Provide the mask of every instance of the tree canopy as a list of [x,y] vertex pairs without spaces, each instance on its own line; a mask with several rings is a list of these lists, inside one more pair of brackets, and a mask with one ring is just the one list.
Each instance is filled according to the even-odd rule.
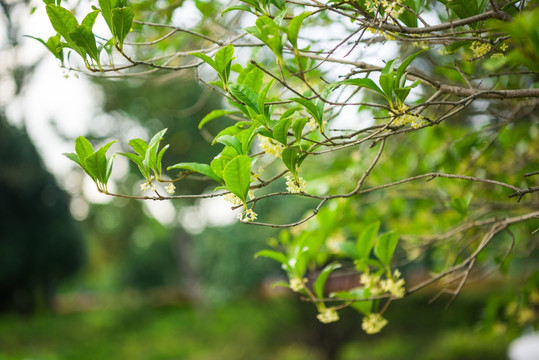
[[[75,153],[65,154],[91,177],[99,191],[111,196],[158,201],[223,197],[239,210],[239,220],[251,226],[264,226],[284,229],[277,238],[269,241],[271,248],[257,253],[280,263],[289,280],[281,283],[314,303],[324,324],[338,320],[340,308],[351,306],[364,315],[362,326],[367,333],[376,333],[388,323],[382,316],[388,304],[434,283],[453,300],[469,278],[478,278],[498,269],[504,272],[524,266],[523,260],[534,253],[539,213],[537,195],[539,128],[537,120],[539,45],[539,9],[535,2],[495,0],[350,0],[346,1],[244,0],[227,5],[218,1],[162,2],[99,0],[89,13],[75,15],[57,0],[44,0],[48,17],[57,34],[41,41],[65,68],[102,77],[142,77],[172,74],[190,74],[223,97],[223,107],[208,113],[197,125],[219,153],[211,160],[176,159],[175,164],[161,164],[166,150],[182,144],[168,143],[165,128],[149,139],[131,139],[128,143],[133,151],[117,153],[130,159],[141,173],[140,193],[112,193],[108,187],[115,155],[107,155],[113,141],[96,149],[84,136],[75,140]],[[537,261],[532,261],[524,273],[528,282],[513,295],[491,304],[491,324],[537,325]],[[188,193],[183,183],[206,180],[203,192]],[[271,212],[285,213],[288,222],[272,223]],[[266,213],[256,210],[265,202],[273,204]],[[418,269],[424,269],[414,282],[406,280]],[[301,203],[301,211],[284,205],[292,201]],[[99,30],[97,19],[105,24],[107,31]]]

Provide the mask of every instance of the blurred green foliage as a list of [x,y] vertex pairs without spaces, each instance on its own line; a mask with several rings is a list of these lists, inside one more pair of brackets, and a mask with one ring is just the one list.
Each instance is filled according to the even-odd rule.
[[289,297],[272,300],[251,299],[209,309],[180,305],[155,308],[146,307],[133,309],[128,307],[121,310],[101,310],[60,315],[43,314],[28,320],[13,316],[0,318],[0,360],[37,359],[41,360],[94,359],[98,358],[144,360],[186,359],[195,360],[211,359],[310,360],[345,360],[360,359],[383,360],[417,359],[422,360],[505,359],[505,349],[510,339],[503,336],[493,337],[468,326],[480,317],[483,293],[472,296],[465,294],[453,306],[451,311],[443,311],[443,304],[426,306],[424,296],[403,301],[402,306],[386,314],[393,326],[375,337],[362,334],[357,324],[360,316],[350,311],[343,321],[325,326],[313,318],[314,310]]
[[54,178],[44,167],[38,154],[25,131],[18,129],[7,123],[4,113],[0,110],[0,217],[1,221],[0,232],[0,311],[13,310],[32,313],[38,306],[50,304],[60,282],[75,273],[81,266],[85,257],[80,228],[72,218],[69,209],[69,195],[59,187]]

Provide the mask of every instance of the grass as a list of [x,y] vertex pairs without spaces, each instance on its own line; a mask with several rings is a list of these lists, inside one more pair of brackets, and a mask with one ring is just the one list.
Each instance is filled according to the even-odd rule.
[[0,317],[0,360],[163,360],[182,359],[197,360],[244,359],[267,360],[380,360],[417,359],[458,360],[483,358],[504,360],[508,339],[495,341],[475,331],[469,330],[470,318],[476,316],[475,307],[468,304],[455,305],[449,310],[459,316],[444,319],[435,308],[425,308],[425,303],[405,305],[388,316],[390,323],[381,335],[371,336],[364,335],[360,329],[361,317],[343,311],[341,322],[325,326],[316,322],[310,304],[281,299],[269,301],[246,301],[215,308],[199,308],[183,305],[102,310],[58,315],[44,312],[33,317],[7,316]]

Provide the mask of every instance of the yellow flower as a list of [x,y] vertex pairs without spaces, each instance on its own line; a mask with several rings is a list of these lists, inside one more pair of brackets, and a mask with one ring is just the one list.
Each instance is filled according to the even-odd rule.
[[478,41],[474,41],[470,47],[470,51],[471,49],[475,58],[481,57],[488,53],[491,50],[492,46],[488,43],[486,43]]
[[321,310],[319,314],[317,316],[318,320],[322,322],[323,323],[328,323],[335,322],[339,320],[339,316],[337,312],[334,308],[326,308],[322,310]]
[[305,278],[302,279],[298,278],[292,278],[294,279],[290,279],[290,281],[289,285],[292,291],[298,292],[303,289],[304,289],[305,285],[306,284],[308,280]]
[[287,182],[286,180],[287,190],[290,193],[300,193],[304,192],[306,186],[306,182],[305,181],[302,177],[298,177],[297,183],[295,180],[292,176],[286,176]]
[[229,193],[223,196],[224,200],[229,202],[234,206],[238,206],[242,205],[242,202],[240,198],[234,194],[233,193]]
[[172,182],[168,184],[165,189],[168,193],[172,195],[173,193],[174,195],[175,191],[176,188]]
[[253,221],[255,221],[257,218],[257,214],[251,209],[247,209],[238,215],[238,219],[242,222],[247,223]]
[[363,318],[362,325],[362,329],[368,334],[374,334],[380,332],[381,329],[387,324],[387,320],[383,318],[380,314],[376,313],[372,313],[367,316]]
[[284,145],[281,144],[274,140],[264,136],[260,135],[258,135],[259,144],[266,154],[269,154],[277,158],[280,158],[283,150],[284,150]]

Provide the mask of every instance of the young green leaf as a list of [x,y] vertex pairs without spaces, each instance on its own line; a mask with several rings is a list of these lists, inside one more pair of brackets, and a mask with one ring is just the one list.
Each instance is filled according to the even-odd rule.
[[225,167],[232,159],[238,155],[237,151],[233,147],[227,146],[211,161],[210,166],[213,171],[219,178],[223,178],[223,171]]
[[273,138],[286,146],[288,143],[288,131],[290,127],[292,122],[292,118],[285,118],[280,120],[278,124],[274,127],[273,132]]
[[418,52],[413,54],[408,57],[401,63],[397,69],[396,76],[396,82],[399,83],[401,78],[404,74],[406,70],[413,60],[420,54],[429,49],[423,49]]
[[339,268],[342,266],[340,263],[334,262],[330,264],[329,264],[323,269],[314,283],[313,286],[315,294],[318,298],[322,298],[324,295],[324,287],[327,280],[329,276],[334,270]]
[[390,267],[392,258],[397,245],[399,239],[399,235],[394,232],[390,232],[382,235],[378,238],[374,251],[379,260],[388,268]]
[[356,78],[354,79],[349,79],[342,81],[336,83],[336,85],[352,85],[360,87],[363,87],[374,91],[378,93],[387,98],[385,94],[374,82],[374,81],[368,78]]
[[268,82],[268,83],[260,93],[258,96],[257,103],[257,108],[259,113],[262,114],[264,113],[265,105],[265,101],[268,93],[272,86],[274,82],[274,79]]
[[258,252],[253,256],[256,258],[260,257],[260,256],[269,258],[274,260],[282,264],[286,264],[288,263],[288,259],[285,254],[272,250],[270,250],[266,249]]
[[230,87],[231,92],[234,96],[237,99],[246,105],[258,114],[259,113],[257,104],[258,100],[258,96],[255,92],[248,88],[240,84],[231,84]]
[[115,34],[114,28],[114,24],[112,18],[112,10],[116,8],[121,7],[122,0],[99,0],[99,7],[100,5],[102,15],[106,22],[110,30],[113,35]]
[[128,143],[139,156],[144,157],[148,148],[148,144],[144,140],[140,139],[131,139]]
[[282,153],[281,155],[282,157],[282,161],[292,174],[297,175],[297,170],[298,152],[295,150],[291,148],[285,148]]
[[90,29],[92,29],[95,23],[97,17],[100,12],[99,10],[94,10],[87,14],[83,20],[82,19],[81,25],[85,25],[86,26]]
[[223,171],[223,176],[225,183],[229,190],[237,196],[244,202],[246,202],[250,184],[251,174],[251,158],[246,155],[239,155],[228,162]]
[[313,117],[321,129],[322,127],[322,118],[323,118],[322,114],[319,114],[319,110],[312,100],[310,100],[303,98],[293,98],[289,100],[291,100],[300,104],[304,106],[308,113]]
[[134,15],[133,9],[129,7],[113,8],[112,10],[113,34],[117,40],[119,44],[120,48],[122,48],[125,38],[129,32],[133,21]]
[[142,162],[143,158],[132,153],[118,153],[121,155],[126,157],[132,161],[138,166],[139,170],[145,179],[149,180],[151,175],[148,168],[147,170]]
[[303,130],[308,121],[308,117],[304,117],[296,119],[292,125],[292,129],[294,133],[294,135],[298,143],[301,141],[301,138]]
[[374,222],[365,227],[359,236],[356,243],[356,247],[359,259],[364,258],[368,258],[373,247],[375,242],[378,231],[380,226],[380,222]]
[[231,114],[233,114],[238,115],[239,113],[237,111],[233,110],[229,110],[217,109],[219,110],[214,110],[212,111],[203,118],[198,125],[199,129],[201,128],[207,123],[217,118]]
[[200,163],[188,162],[183,162],[167,167],[167,171],[178,169],[183,169],[187,170],[191,172],[199,173],[208,177],[220,183],[223,183],[221,178],[215,174],[215,172],[211,169],[210,165]]
[[78,24],[78,23],[75,17],[71,12],[66,9],[59,6],[53,5],[51,4],[46,6],[46,10],[51,23],[54,29],[61,35],[69,42],[69,32],[73,31]]
[[100,63],[99,58],[99,54],[97,49],[95,37],[91,30],[88,26],[84,25],[79,25],[69,32],[69,36],[75,43],[78,47],[82,49],[99,65]]
[[217,138],[216,137],[216,141],[227,146],[233,147],[237,152],[239,155],[243,154],[243,151],[241,142],[234,136],[228,135],[224,135]]
[[297,40],[299,31],[303,21],[309,16],[313,13],[311,12],[303,12],[303,13],[299,15],[294,17],[290,22],[287,30],[288,34],[288,38],[290,42],[295,49],[297,49]]
[[98,186],[99,190],[106,190],[108,179],[110,175],[110,163],[106,156],[106,153],[110,146],[117,141],[112,141],[102,147],[96,151],[85,158],[85,162],[88,169],[95,178],[94,180]]

